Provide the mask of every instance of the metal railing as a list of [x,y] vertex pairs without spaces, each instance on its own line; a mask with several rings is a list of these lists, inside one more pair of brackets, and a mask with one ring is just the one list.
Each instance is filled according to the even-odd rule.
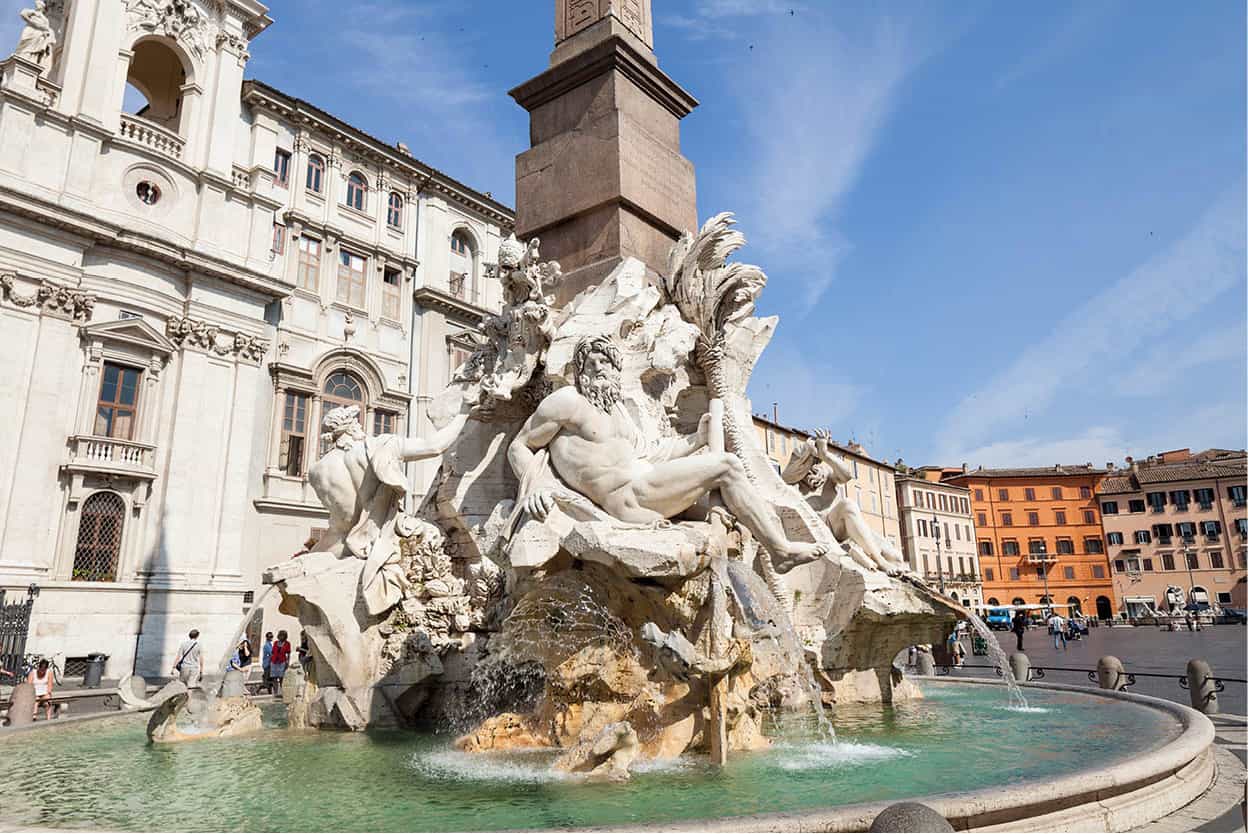
[[[0,668],[14,676],[24,672],[25,650],[31,615],[35,598],[39,595],[39,587],[32,583],[26,590],[26,599],[6,603],[6,592],[0,588]],[[9,683],[17,682],[5,675],[1,676]]]
[[[1118,683],[1125,679],[1125,683],[1114,687],[1125,690],[1137,684],[1137,678],[1167,679],[1177,681],[1180,688],[1186,690],[1190,688],[1187,674],[1178,675],[1161,673],[1129,672],[1124,670],[1119,673]],[[1094,669],[1048,666],[1031,666],[1028,671],[1027,681],[1044,680],[1048,672],[1055,672],[1077,674],[1086,674],[1086,678],[1093,683],[1099,683],[1098,670]],[[1226,683],[1248,684],[1248,679],[1226,677],[1210,676],[1196,688],[1200,689],[1205,683],[1212,682],[1216,692],[1224,692]],[[959,669],[992,669],[999,678],[1004,676],[1002,668],[992,664],[963,664]],[[936,666],[937,674],[949,675],[953,666],[941,664]]]

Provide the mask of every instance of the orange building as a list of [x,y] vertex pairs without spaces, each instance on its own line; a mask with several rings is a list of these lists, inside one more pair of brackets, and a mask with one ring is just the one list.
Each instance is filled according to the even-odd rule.
[[1119,607],[1109,570],[1097,493],[1106,471],[1088,464],[1033,468],[960,470],[947,475],[945,481],[969,488],[982,576],[984,604],[1068,604],[1086,614],[1110,620]]

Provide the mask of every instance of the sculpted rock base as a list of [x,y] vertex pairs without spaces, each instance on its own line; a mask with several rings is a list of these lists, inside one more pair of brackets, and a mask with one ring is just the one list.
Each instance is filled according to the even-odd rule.
[[188,710],[190,695],[183,686],[181,691],[174,690],[156,709],[149,720],[146,732],[150,743],[172,743],[205,739],[241,736],[257,732],[262,729],[262,719],[260,711],[246,696],[240,696],[211,699],[198,717],[191,719]]

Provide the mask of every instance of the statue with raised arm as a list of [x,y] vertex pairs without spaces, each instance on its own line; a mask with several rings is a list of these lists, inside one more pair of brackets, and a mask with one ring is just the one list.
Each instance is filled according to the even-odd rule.
[[56,36],[46,12],[46,0],[36,0],[34,8],[21,10],[20,15],[25,22],[14,55],[34,62],[45,67],[46,63],[56,42]]
[[613,518],[628,524],[659,524],[687,510],[709,491],[717,489],[728,508],[768,550],[778,571],[783,572],[826,555],[824,544],[790,541],[769,505],[758,496],[736,455],[718,450],[695,455],[708,444],[710,414],[704,416],[695,434],[665,440],[657,449],[647,453],[645,440],[621,402],[622,354],[608,336],[581,339],[574,352],[574,385],[561,388],[547,396],[517,434],[507,451],[510,464],[521,484],[519,507],[535,520],[543,521],[556,505],[556,491],[539,483],[536,473],[548,461],[561,482],[593,502]]
[[410,438],[391,434],[367,437],[358,419],[358,405],[331,409],[323,418],[324,438],[334,446],[311,467],[308,474],[310,484],[329,513],[329,529],[311,549],[313,553],[328,552],[340,558],[354,557],[366,561],[359,585],[370,614],[380,615],[400,600],[404,585],[402,571],[397,568],[400,551],[395,525],[407,484],[403,463],[439,456],[452,444],[468,418],[462,413],[428,439]]
[[859,505],[848,497],[842,487],[854,478],[853,470],[845,460],[830,450],[828,432],[819,429],[813,441],[807,439],[793,453],[782,475],[786,483],[796,486],[808,503],[822,518],[838,541],[844,543],[851,557],[860,565],[871,570],[881,570],[891,575],[905,574],[909,571],[896,547],[872,530],[863,516]]

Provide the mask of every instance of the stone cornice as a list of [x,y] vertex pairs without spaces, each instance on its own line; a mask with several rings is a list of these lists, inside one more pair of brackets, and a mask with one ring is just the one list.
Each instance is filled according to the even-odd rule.
[[612,71],[616,71],[628,78],[655,101],[679,118],[686,116],[698,105],[698,101],[624,39],[616,35],[584,51],[575,55],[509,91],[511,97],[529,112],[579,86]]
[[492,314],[489,310],[455,297],[447,292],[434,287],[424,286],[415,290],[413,296],[415,303],[436,310],[452,317],[456,322],[465,324],[471,327],[476,327],[482,318]]
[[276,299],[284,298],[292,293],[290,287],[255,270],[225,261],[208,254],[164,241],[145,233],[125,228],[71,208],[0,185],[0,210],[31,219],[51,227],[58,228],[108,246],[130,251],[177,268],[226,281]]

